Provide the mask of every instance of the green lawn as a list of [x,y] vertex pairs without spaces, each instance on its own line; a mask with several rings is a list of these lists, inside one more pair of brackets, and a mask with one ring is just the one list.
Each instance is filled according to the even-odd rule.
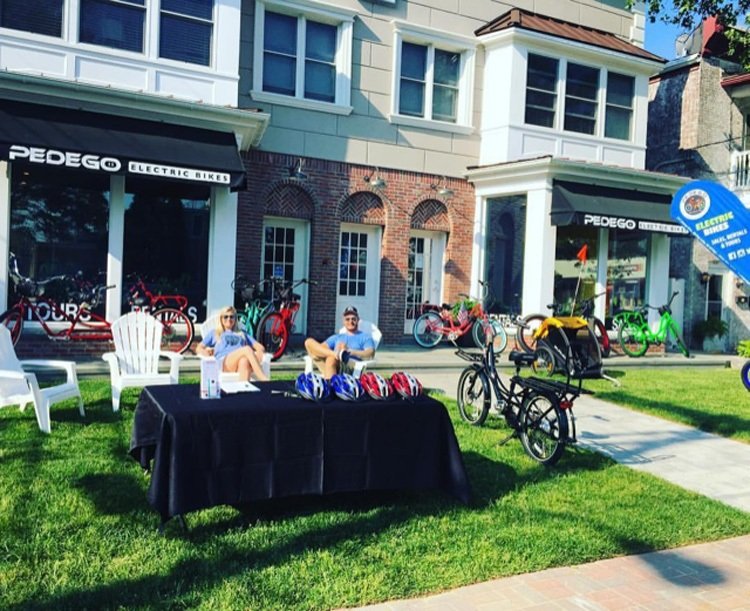
[[628,368],[606,371],[622,383],[619,388],[604,380],[586,381],[584,387],[595,391],[597,397],[656,416],[686,424],[702,430],[750,444],[750,393],[744,388],[738,369],[702,367],[669,367],[633,368]]
[[[527,458],[517,441],[497,446],[505,432],[499,419],[490,418],[486,427],[474,428],[457,421],[454,401],[445,400],[454,423],[474,493],[473,504],[465,507],[440,494],[390,494],[301,499],[258,505],[244,512],[224,507],[189,514],[187,534],[170,522],[164,537],[157,534],[158,516],[146,502],[147,477],[127,454],[137,390],[125,394],[122,413],[112,414],[107,380],[81,381],[88,417],[81,421],[73,403],[52,409],[52,435],[40,434],[31,410],[0,409],[0,606],[4,609],[146,609],[159,607],[213,609],[330,609],[427,594],[496,577],[750,533],[749,515],[579,449],[568,450],[555,468],[547,471]],[[632,373],[621,378],[628,390]]]

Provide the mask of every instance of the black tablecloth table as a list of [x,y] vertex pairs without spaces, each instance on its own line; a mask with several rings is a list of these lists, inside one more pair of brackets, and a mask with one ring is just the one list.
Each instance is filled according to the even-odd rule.
[[238,505],[252,501],[306,494],[326,494],[359,490],[442,489],[466,504],[470,498],[470,488],[451,421],[443,404],[425,395],[409,402],[399,398],[391,401],[366,400],[355,403],[337,400],[317,404],[281,391],[292,389],[290,381],[258,384],[260,391],[234,394],[211,400],[200,399],[198,385],[148,386],[142,392],[136,408],[129,454],[152,472],[148,500],[164,520],[191,511],[223,504]]

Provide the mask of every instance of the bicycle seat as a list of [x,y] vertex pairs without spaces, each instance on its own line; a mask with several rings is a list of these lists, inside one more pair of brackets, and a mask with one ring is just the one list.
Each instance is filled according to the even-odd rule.
[[510,352],[509,356],[509,360],[513,362],[518,366],[523,364],[530,365],[536,361],[536,355],[533,353],[529,353],[521,351],[514,351],[516,350]]

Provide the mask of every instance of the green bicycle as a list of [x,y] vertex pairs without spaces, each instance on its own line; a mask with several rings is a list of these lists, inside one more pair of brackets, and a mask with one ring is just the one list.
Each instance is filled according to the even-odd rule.
[[655,333],[651,331],[645,316],[632,316],[623,321],[618,331],[620,345],[624,353],[631,357],[639,357],[645,354],[650,344],[658,345],[665,342],[671,333],[678,347],[685,357],[689,357],[689,351],[680,334],[678,326],[672,317],[671,304],[674,298],[680,292],[674,291],[667,304],[657,308],[646,304],[645,308],[656,309],[660,315],[659,327]]

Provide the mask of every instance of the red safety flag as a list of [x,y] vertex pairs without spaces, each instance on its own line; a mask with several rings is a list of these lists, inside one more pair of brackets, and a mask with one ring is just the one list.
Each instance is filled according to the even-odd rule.
[[584,244],[579,251],[576,256],[577,259],[584,265],[586,264],[587,258],[587,253],[588,249],[587,244]]

